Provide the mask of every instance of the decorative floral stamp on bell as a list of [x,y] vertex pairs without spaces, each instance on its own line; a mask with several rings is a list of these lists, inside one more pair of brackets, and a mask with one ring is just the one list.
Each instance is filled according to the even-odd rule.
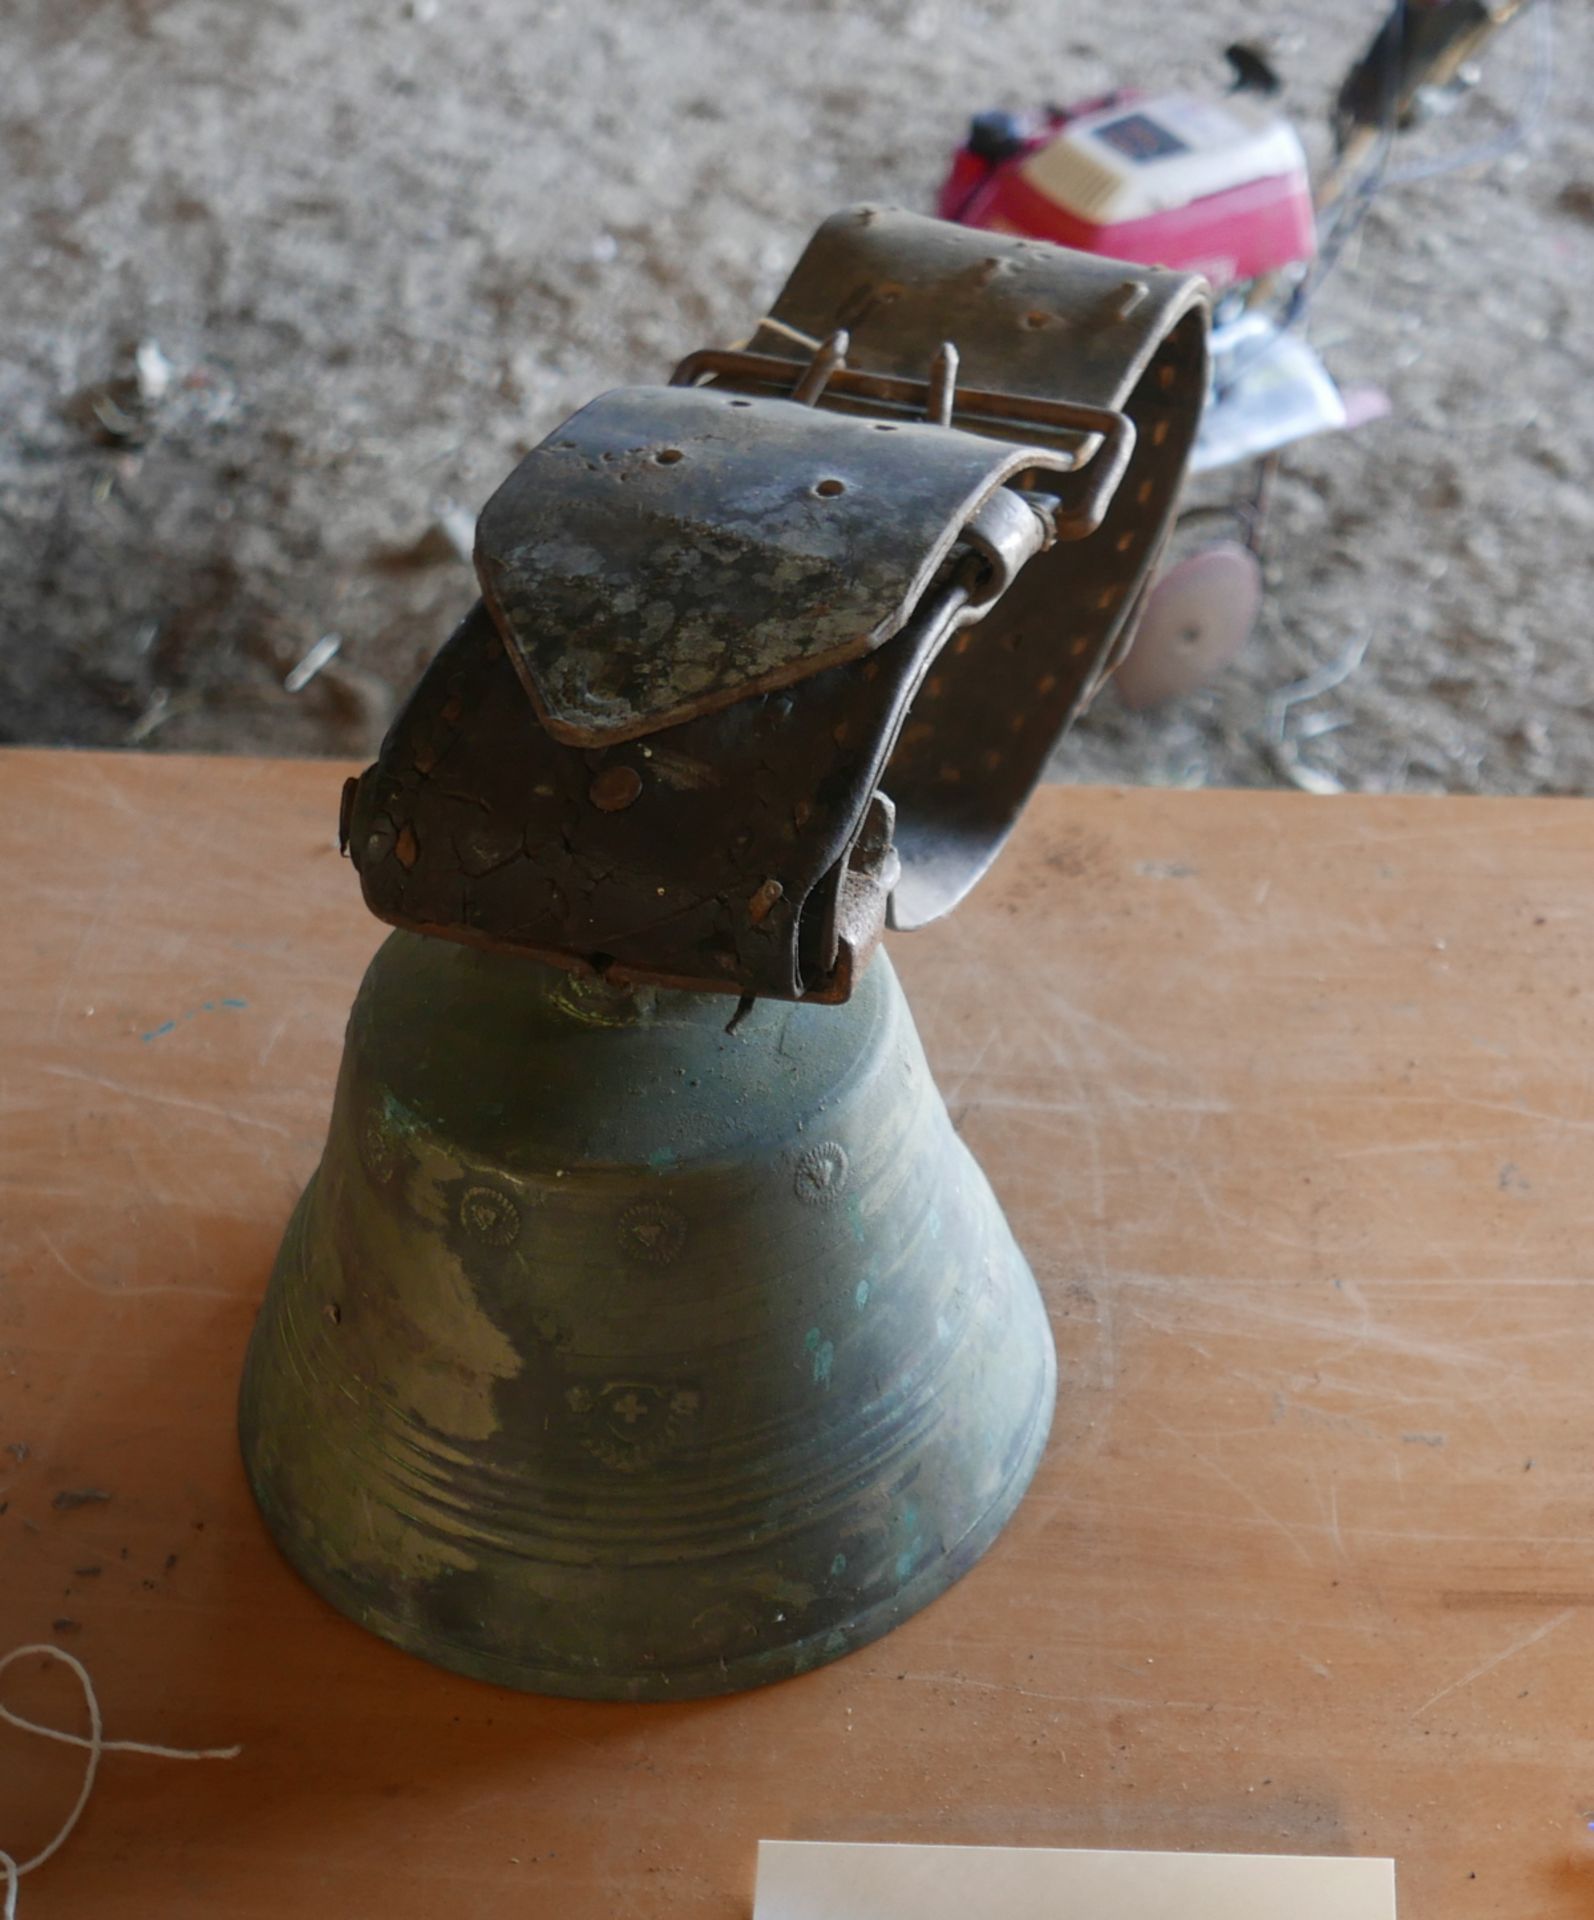
[[502,1248],[510,1247],[519,1237],[521,1220],[519,1209],[511,1198],[494,1188],[477,1184],[466,1189],[459,1202],[458,1215],[461,1224],[472,1237],[487,1245]]
[[798,1199],[810,1204],[829,1204],[839,1198],[849,1182],[850,1164],[846,1152],[839,1142],[826,1141],[807,1149],[797,1160],[794,1177],[794,1190]]
[[640,1201],[626,1207],[620,1216],[618,1230],[622,1250],[630,1257],[659,1265],[671,1264],[684,1248],[688,1232],[688,1221],[678,1209],[664,1202]]
[[652,1464],[676,1448],[701,1411],[702,1395],[696,1388],[631,1380],[616,1380],[594,1388],[579,1386],[566,1390],[566,1404],[575,1417],[582,1445],[604,1464],[620,1472],[633,1472]]

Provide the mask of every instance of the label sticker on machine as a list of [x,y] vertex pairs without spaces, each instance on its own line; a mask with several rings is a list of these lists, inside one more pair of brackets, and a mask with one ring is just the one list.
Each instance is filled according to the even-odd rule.
[[762,1841],[753,1920],[967,1920],[971,1914],[1009,1920],[1395,1920],[1393,1860],[1303,1856],[1226,1855],[918,1845],[874,1845]]
[[1094,137],[1138,164],[1191,151],[1189,144],[1165,125],[1143,112],[1137,112],[1094,126]]

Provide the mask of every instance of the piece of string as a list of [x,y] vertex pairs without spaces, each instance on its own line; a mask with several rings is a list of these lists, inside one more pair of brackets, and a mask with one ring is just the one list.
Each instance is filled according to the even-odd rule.
[[41,1643],[19,1646],[0,1659],[0,1675],[17,1662],[37,1655],[58,1661],[70,1668],[80,1684],[90,1720],[90,1734],[86,1737],[29,1720],[0,1702],[0,1719],[23,1732],[86,1751],[88,1757],[77,1799],[55,1836],[38,1852],[20,1864],[10,1853],[0,1848],[0,1871],[4,1876],[3,1920],[15,1920],[20,1879],[46,1863],[64,1846],[81,1818],[93,1790],[102,1754],[115,1752],[132,1753],[179,1761],[230,1760],[242,1754],[241,1745],[215,1749],[187,1750],[128,1740],[105,1740],[103,1733],[103,1720],[97,1694],[87,1668],[71,1654],[58,1647]]
[[765,330],[773,332],[795,343],[811,350],[816,350],[824,343],[811,335],[784,322],[766,313],[759,321],[757,330]]

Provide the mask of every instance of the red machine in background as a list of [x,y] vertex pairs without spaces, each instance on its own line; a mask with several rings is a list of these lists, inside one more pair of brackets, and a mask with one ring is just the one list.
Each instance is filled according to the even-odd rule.
[[1121,92],[1068,109],[1049,108],[1035,116],[988,112],[975,118],[967,144],[958,151],[937,203],[940,216],[970,225],[1036,237],[1123,260],[1202,272],[1217,290],[1308,263],[1315,253],[1315,224],[1307,161],[1300,140],[1289,123],[1244,93],[1212,100],[1185,93],[1151,95]]
[[[1261,602],[1260,548],[1268,488],[1281,448],[1315,433],[1353,426],[1389,410],[1377,388],[1342,394],[1303,332],[1309,298],[1390,173],[1388,153],[1395,136],[1477,78],[1470,62],[1489,37],[1533,0],[1397,0],[1339,90],[1334,113],[1335,159],[1314,195],[1301,139],[1272,103],[1281,85],[1265,57],[1247,45],[1227,49],[1234,80],[1227,95],[1119,91],[1069,107],[978,113],[938,195],[938,213],[968,225],[1033,237],[1131,262],[1200,271],[1214,286],[1213,379],[1191,471],[1261,462],[1249,496],[1187,513],[1184,522],[1227,518],[1243,537],[1208,543],[1167,566],[1146,598],[1135,643],[1118,670],[1116,685],[1126,704],[1143,708],[1193,688],[1234,658],[1248,637]],[[1521,136],[1516,132],[1462,159],[1489,159]],[[1539,94],[1548,92],[1548,40],[1541,42]],[[1538,1],[1547,28],[1549,0]]]

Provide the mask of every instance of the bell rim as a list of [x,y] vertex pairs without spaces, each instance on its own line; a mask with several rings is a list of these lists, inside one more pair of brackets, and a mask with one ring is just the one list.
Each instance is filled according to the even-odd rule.
[[569,1667],[535,1667],[506,1656],[481,1652],[412,1630],[400,1617],[371,1606],[368,1597],[321,1558],[295,1549],[295,1535],[278,1526],[268,1491],[256,1472],[246,1417],[240,1408],[239,1442],[250,1490],[278,1553],[300,1579],[345,1621],[411,1657],[469,1679],[521,1693],[607,1704],[664,1704],[733,1695],[791,1680],[866,1648],[927,1607],[974,1569],[1013,1519],[1044,1457],[1054,1419],[1057,1390],[1056,1356],[1048,1328],[1041,1357],[1042,1377],[1032,1420],[1002,1488],[957,1542],[902,1586],[850,1620],[773,1647],[766,1646],[728,1661],[717,1658],[696,1668],[629,1674]]

